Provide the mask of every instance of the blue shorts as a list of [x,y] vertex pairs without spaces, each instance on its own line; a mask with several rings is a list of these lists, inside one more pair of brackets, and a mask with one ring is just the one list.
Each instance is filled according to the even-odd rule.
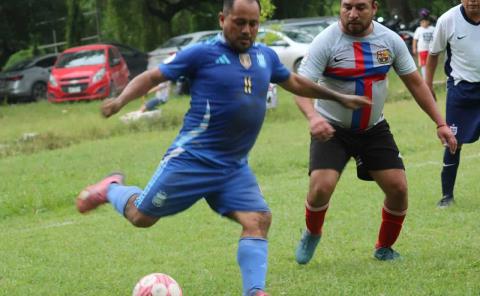
[[447,95],[446,118],[447,123],[456,137],[459,144],[468,143],[472,143],[478,140],[480,135],[480,83],[471,83],[463,81],[460,82],[455,86],[452,80],[447,81]]
[[157,170],[140,196],[135,203],[136,207],[144,214],[155,217],[162,217],[178,213],[190,207],[200,199],[205,198],[210,207],[219,214],[225,215],[234,211],[244,211],[269,212],[270,210],[263,197],[254,174],[247,165],[231,168],[221,168],[212,166],[193,158],[184,157],[180,154],[174,157],[175,150],[163,159]]

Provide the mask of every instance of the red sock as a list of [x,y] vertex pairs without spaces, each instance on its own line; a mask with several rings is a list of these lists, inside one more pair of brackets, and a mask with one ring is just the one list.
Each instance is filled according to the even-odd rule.
[[378,239],[376,244],[376,248],[380,248],[382,247],[389,248],[394,244],[398,237],[400,233],[402,226],[404,220],[406,215],[406,212],[396,214],[392,214],[392,211],[382,207],[382,222],[380,228]]
[[314,208],[309,205],[307,201],[305,205],[306,213],[305,211],[306,225],[308,230],[311,234],[316,235],[320,235],[322,232],[322,227],[324,223],[324,220],[326,212],[328,208],[329,203],[319,208]]

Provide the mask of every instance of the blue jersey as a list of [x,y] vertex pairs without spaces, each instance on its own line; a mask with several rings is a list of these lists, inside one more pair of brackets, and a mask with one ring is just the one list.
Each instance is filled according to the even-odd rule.
[[184,118],[184,122],[179,134],[167,153],[168,157],[183,155],[183,157],[192,157],[216,166],[233,166],[246,164],[248,153],[253,146],[261,128],[265,116],[267,91],[270,82],[277,83],[287,80],[290,74],[279,60],[275,52],[264,45],[255,43],[245,54],[235,52],[226,42],[223,36],[219,36],[207,43],[196,44],[182,50],[169,62],[159,66],[160,71],[170,80],[175,80],[182,76],[188,77],[191,82],[191,99],[190,108]]

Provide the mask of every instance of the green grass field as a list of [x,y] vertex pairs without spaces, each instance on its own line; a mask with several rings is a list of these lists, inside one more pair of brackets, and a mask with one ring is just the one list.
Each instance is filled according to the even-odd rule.
[[[164,152],[174,138],[188,106],[188,99],[172,99],[163,109],[164,116],[159,120],[126,126],[115,117],[105,121],[99,115],[99,102],[52,105],[46,102],[0,107],[0,295],[129,295],[138,278],[152,272],[168,273],[179,282],[186,296],[240,295],[241,286],[236,254],[239,226],[213,213],[204,202],[200,202],[186,212],[164,219],[150,229],[135,229],[108,205],[82,217],[74,208],[74,198],[82,188],[114,170],[126,172],[128,183],[144,186],[154,171]],[[404,100],[407,96],[397,80],[391,79],[392,101],[386,105],[385,112],[405,161],[409,185],[410,207],[403,231],[395,247],[404,259],[394,262],[378,262],[371,257],[378,230],[383,196],[375,184],[357,180],[353,163],[347,167],[334,195],[326,220],[323,239],[312,262],[304,267],[294,262],[294,251],[304,225],[304,200],[308,183],[307,172],[309,143],[308,126],[288,94],[280,92],[280,108],[269,111],[262,132],[249,159],[274,215],[269,238],[269,269],[267,281],[268,291],[273,295],[309,296],[328,295],[480,295],[480,203],[478,198],[480,154],[476,144],[464,146],[457,184],[455,206],[444,210],[437,209],[435,205],[441,194],[439,178],[443,149],[436,137],[435,126],[412,100]],[[138,108],[139,101],[131,104],[123,113]],[[443,110],[444,98],[439,103]]]

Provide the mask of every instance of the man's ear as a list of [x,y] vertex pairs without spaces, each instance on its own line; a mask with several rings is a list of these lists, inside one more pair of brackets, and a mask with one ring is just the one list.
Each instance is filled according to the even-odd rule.
[[223,24],[225,20],[225,14],[224,16],[223,12],[219,12],[218,16],[219,22],[220,27],[223,28]]

